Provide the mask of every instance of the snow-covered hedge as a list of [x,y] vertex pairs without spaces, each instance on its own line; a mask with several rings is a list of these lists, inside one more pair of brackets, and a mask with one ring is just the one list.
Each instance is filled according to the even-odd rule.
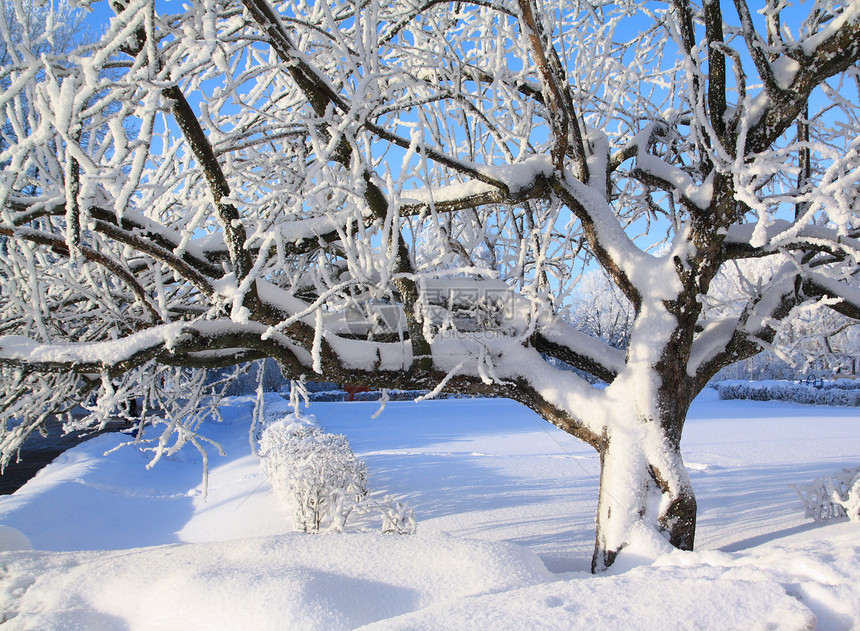
[[860,467],[852,469],[843,469],[841,473],[825,476],[811,483],[801,487],[794,487],[805,508],[806,515],[816,521],[827,521],[847,516],[852,521],[860,521]]
[[781,381],[724,381],[715,385],[721,399],[745,399],[762,401],[773,400],[781,400],[804,404],[856,407],[860,407],[860,383],[844,379],[830,382],[825,382],[819,387],[802,383],[797,383]]
[[370,496],[367,489],[367,465],[354,454],[345,436],[327,433],[317,426],[314,416],[298,416],[293,413],[265,425],[259,436],[262,465],[276,496],[289,512],[295,530],[311,533],[344,531],[350,515],[377,512],[382,516],[382,533],[415,534],[416,522],[412,508],[389,495],[380,500]]
[[[387,390],[387,396],[389,401],[412,401],[419,397],[427,395],[429,390]],[[354,394],[354,401],[377,401],[381,399],[382,395],[381,391],[369,391],[365,392],[358,392]],[[474,398],[482,398],[478,395],[473,395],[454,393],[440,393],[432,398],[437,399],[451,399]]]
[[346,392],[341,390],[329,390],[331,391],[311,392],[308,393],[308,400],[314,402],[342,402],[346,400]]
[[295,529],[307,532],[342,531],[350,515],[367,494],[367,467],[352,451],[344,435],[329,434],[314,424],[314,417],[298,417],[292,414],[265,427],[261,433],[260,452],[264,469],[276,495],[290,512]]

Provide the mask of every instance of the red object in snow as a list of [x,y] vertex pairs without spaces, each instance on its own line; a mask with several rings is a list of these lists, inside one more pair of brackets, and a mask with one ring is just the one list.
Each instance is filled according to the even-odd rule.
[[367,392],[372,391],[370,387],[358,385],[347,384],[343,387],[347,394],[347,401],[355,401],[354,394],[361,392]]

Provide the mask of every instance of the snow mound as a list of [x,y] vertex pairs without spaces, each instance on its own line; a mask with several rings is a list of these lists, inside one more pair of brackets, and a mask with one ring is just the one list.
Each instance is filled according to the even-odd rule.
[[304,631],[348,629],[462,597],[515,589],[548,581],[553,577],[533,553],[514,545],[457,539],[444,535],[399,537],[367,533],[330,536],[297,534],[213,543],[175,545],[124,551],[59,553],[41,552],[9,552],[0,554],[0,564],[7,569],[0,582],[0,609],[9,618],[4,630],[127,629],[131,631],[185,629],[300,629]]
[[[713,551],[690,553],[675,552],[660,558],[647,570],[657,574],[656,581],[667,577],[686,577],[725,581],[741,580],[761,583],[776,582],[790,595],[810,609],[816,617],[818,631],[849,631],[856,628],[860,619],[860,532],[860,525],[853,523],[840,523],[776,539],[759,546],[731,554]],[[638,568],[633,574],[646,568]]]
[[676,578],[655,581],[629,575],[571,580],[459,601],[450,605],[441,605],[362,627],[362,631],[436,631],[472,629],[533,629],[562,631],[604,629],[679,631],[709,629],[735,630],[748,629],[810,630],[816,627],[813,613],[774,583]]
[[731,554],[717,551],[693,552],[674,551],[661,556],[651,565],[642,565],[616,576],[586,576],[523,588],[504,593],[462,599],[452,603],[445,603],[362,627],[364,631],[503,629],[575,630],[608,629],[677,631],[707,629],[851,631],[860,619],[860,583],[857,579],[857,569],[860,565],[860,527],[849,522],[781,538],[751,549]]

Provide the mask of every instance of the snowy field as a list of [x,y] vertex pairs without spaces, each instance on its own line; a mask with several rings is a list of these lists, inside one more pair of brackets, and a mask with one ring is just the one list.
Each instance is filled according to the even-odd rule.
[[376,420],[377,403],[314,403],[309,410],[326,431],[345,434],[370,469],[369,489],[404,497],[416,511],[418,535],[384,536],[370,516],[347,535],[289,534],[288,516],[275,500],[249,444],[250,401],[237,399],[225,412],[226,422],[208,427],[205,433],[222,444],[228,455],[212,457],[208,499],[202,497],[200,456],[191,448],[147,471],[145,456],[129,448],[102,457],[123,438],[104,434],[62,455],[15,494],[0,499],[0,546],[34,548],[0,553],[0,621],[4,630],[285,629],[292,631],[350,629],[805,629],[838,630],[860,628],[860,525],[844,522],[821,526],[808,520],[791,485],[860,465],[860,412],[855,408],[832,408],[772,402],[720,401],[710,389],[695,401],[685,431],[684,452],[699,500],[698,551],[684,554],[643,538],[604,576],[587,575],[594,534],[598,465],[596,452],[514,403],[495,399],[391,403]]

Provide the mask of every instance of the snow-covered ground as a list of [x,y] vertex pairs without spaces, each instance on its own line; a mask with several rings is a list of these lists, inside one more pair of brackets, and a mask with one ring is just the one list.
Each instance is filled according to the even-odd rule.
[[857,409],[816,407],[774,402],[720,401],[710,389],[695,401],[685,431],[684,450],[699,501],[698,551],[684,554],[645,537],[604,576],[587,575],[594,535],[598,458],[591,448],[555,429],[521,406],[501,399],[391,403],[376,420],[377,403],[314,403],[310,410],[327,431],[346,434],[370,470],[370,489],[403,497],[414,507],[419,523],[417,536],[383,536],[370,516],[356,525],[359,531],[342,535],[289,534],[288,516],[275,500],[249,445],[250,401],[238,399],[225,412],[226,422],[210,426],[205,433],[222,444],[228,455],[212,457],[208,499],[202,497],[200,456],[191,448],[147,471],[147,457],[128,448],[103,456],[123,438],[104,434],[64,454],[16,493],[0,498],[0,547],[26,547],[25,534],[34,549],[0,552],[0,620],[4,629],[350,629],[364,626],[368,629],[845,629],[860,628],[860,525],[844,522],[820,527],[807,519],[791,485],[860,465],[860,413]]

